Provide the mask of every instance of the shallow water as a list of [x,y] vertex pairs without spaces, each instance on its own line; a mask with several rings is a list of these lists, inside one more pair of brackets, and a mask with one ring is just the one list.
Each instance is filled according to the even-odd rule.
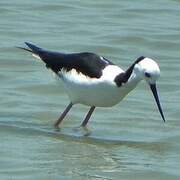
[[[56,1],[43,0],[35,1],[10,0],[0,2],[0,80],[1,84],[0,95],[0,179],[105,179],[180,179],[180,173],[180,133],[179,112],[180,102],[179,95],[180,91],[179,74],[180,40],[179,1],[172,0],[158,1],[153,0],[149,4],[146,0],[134,1],[109,1],[105,0],[93,1]],[[57,83],[41,62],[36,60],[28,54],[14,47],[17,46],[24,46],[23,41],[29,41],[45,48],[65,52],[91,51],[104,56],[125,69],[139,56],[143,55],[156,59],[161,69],[161,77],[158,82],[160,97],[167,122],[163,123],[148,86],[143,82],[122,102],[113,108],[97,108],[91,119],[89,126],[90,136],[84,136],[84,131],[78,127],[89,108],[79,105],[75,106],[63,122],[61,131],[57,131],[53,127],[54,122],[69,102],[61,83]]]

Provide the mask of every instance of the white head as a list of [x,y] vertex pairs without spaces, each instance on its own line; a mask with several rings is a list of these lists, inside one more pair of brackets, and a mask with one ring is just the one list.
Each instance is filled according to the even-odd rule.
[[149,85],[151,89],[155,99],[160,113],[164,121],[165,121],[165,119],[162,110],[159,100],[157,91],[156,86],[156,82],[160,76],[160,70],[158,64],[153,60],[149,58],[145,57],[141,57],[137,59],[135,63],[134,68],[133,70],[137,77],[138,76],[140,78],[145,80]]
[[135,64],[134,69],[135,74],[139,76],[143,79],[149,84],[155,84],[158,79],[160,76],[160,70],[158,64],[153,60],[149,58],[145,57],[144,56],[144,60],[143,58],[142,60]]

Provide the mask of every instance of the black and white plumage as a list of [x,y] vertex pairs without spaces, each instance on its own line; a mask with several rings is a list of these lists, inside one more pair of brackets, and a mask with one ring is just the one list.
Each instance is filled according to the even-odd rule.
[[55,126],[58,126],[61,121],[62,121],[73,105],[78,103],[86,105],[91,107],[89,111],[82,124],[84,126],[86,126],[91,115],[96,107],[110,107],[120,102],[129,92],[135,88],[138,83],[143,79],[150,85],[152,91],[158,106],[158,108],[163,119],[165,121],[164,117],[159,100],[156,88],[156,81],[160,75],[160,71],[159,67],[155,61],[149,58],[142,56],[140,57],[125,71],[105,58],[96,54],[87,52],[66,54],[57,52],[49,51],[38,47],[30,43],[25,43],[30,49],[24,48],[20,48],[32,53],[36,57],[40,59],[45,63],[46,67],[51,69],[63,82],[70,100],[70,103],[57,121],[56,120]]

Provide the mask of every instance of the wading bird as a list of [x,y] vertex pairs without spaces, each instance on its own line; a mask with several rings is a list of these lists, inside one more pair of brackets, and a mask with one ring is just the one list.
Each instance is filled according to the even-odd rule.
[[156,82],[160,75],[160,70],[158,64],[153,60],[147,57],[142,56],[136,59],[134,63],[125,71],[104,57],[98,55],[93,53],[88,52],[74,53],[67,54],[58,52],[49,51],[42,48],[36,46],[30,43],[24,42],[30,48],[26,48],[20,47],[20,48],[29,52],[34,56],[40,59],[45,63],[46,67],[51,69],[58,77],[63,83],[69,98],[70,102],[64,111],[54,125],[57,128],[72,107],[74,105],[79,103],[90,107],[90,109],[83,121],[81,125],[84,127],[86,126],[92,114],[96,107],[109,107],[113,106],[122,101],[125,96],[136,87],[136,86],[141,80],[145,80],[148,83],[156,101],[158,108],[164,122],[165,120],[162,109],[160,104],[156,87]]

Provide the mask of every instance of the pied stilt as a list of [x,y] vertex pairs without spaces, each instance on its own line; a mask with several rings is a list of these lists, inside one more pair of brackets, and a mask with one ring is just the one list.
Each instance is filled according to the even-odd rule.
[[158,108],[164,122],[165,120],[161,106],[159,101],[158,94],[156,88],[156,81],[160,75],[160,70],[158,64],[153,60],[147,57],[142,56],[135,60],[135,62],[125,71],[105,58],[96,54],[87,52],[66,54],[64,53],[49,51],[36,46],[30,43],[24,42],[30,49],[26,48],[20,47],[22,49],[32,53],[36,57],[40,59],[45,63],[46,67],[51,69],[58,77],[63,83],[69,97],[70,103],[61,115],[59,119],[55,122],[55,126],[58,127],[73,105],[79,103],[85,105],[90,106],[90,109],[84,120],[81,125],[84,127],[86,126],[96,106],[97,107],[110,107],[115,105],[121,101],[129,92],[135,88],[138,83],[142,80],[144,80],[148,83],[156,101]]

